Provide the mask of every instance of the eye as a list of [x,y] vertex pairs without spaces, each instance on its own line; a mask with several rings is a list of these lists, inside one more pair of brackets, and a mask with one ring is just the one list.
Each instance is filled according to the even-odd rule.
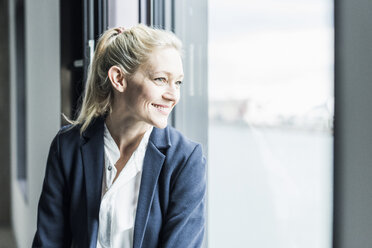
[[158,77],[160,78],[155,78],[154,80],[160,83],[163,83],[161,84],[167,83],[167,79],[163,77]]
[[184,82],[180,81],[177,81],[175,84],[178,86],[179,86]]

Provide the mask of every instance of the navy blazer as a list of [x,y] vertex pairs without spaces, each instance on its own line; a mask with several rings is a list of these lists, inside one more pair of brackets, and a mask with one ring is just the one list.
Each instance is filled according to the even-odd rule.
[[[154,127],[150,137],[144,161],[138,203],[134,227],[133,248],[178,247],[201,247],[204,235],[205,221],[206,174],[205,159],[200,145],[188,140],[177,131],[170,127],[159,129]],[[99,219],[99,214],[104,163],[104,118],[98,118],[80,135],[80,126],[73,126],[62,128],[55,137],[50,148],[42,191],[38,207],[37,229],[32,247],[96,247]]]

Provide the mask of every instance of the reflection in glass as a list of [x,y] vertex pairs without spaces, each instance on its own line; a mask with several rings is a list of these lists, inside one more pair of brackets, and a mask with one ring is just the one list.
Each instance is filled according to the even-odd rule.
[[208,239],[209,247],[253,247],[284,248],[299,247],[303,248],[324,247],[331,247],[332,200],[333,98],[333,4],[331,0],[285,0],[281,1],[269,0],[233,0],[229,1],[209,0],[209,7],[209,152],[209,212]]

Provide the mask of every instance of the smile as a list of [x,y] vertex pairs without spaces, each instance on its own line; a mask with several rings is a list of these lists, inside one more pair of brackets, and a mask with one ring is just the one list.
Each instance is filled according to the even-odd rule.
[[168,115],[170,111],[170,110],[169,106],[164,105],[152,104],[154,103],[150,104],[155,107],[157,110],[163,114]]

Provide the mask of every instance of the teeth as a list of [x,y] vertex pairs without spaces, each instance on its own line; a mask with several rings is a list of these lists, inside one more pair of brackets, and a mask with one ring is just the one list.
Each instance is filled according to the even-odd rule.
[[154,104],[152,104],[153,106],[161,110],[164,110],[165,108],[161,106]]

